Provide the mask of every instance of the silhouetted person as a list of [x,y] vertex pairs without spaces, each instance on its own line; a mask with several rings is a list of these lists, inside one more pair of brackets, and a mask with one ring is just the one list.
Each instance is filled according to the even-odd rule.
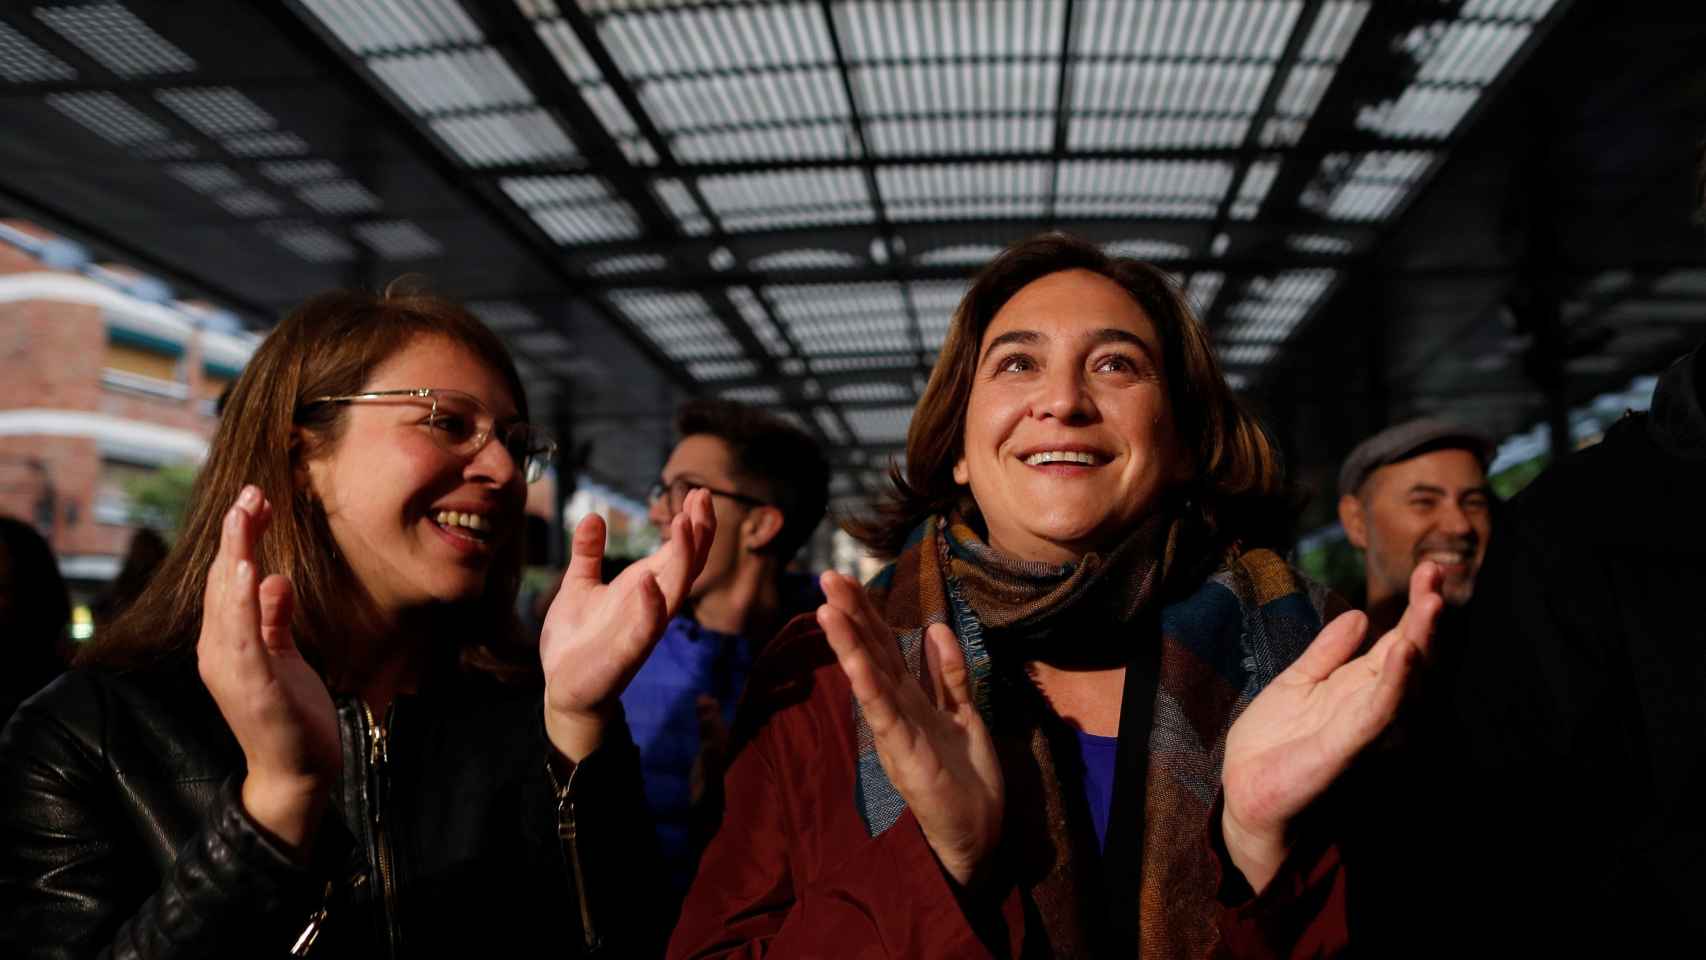
[[67,626],[71,615],[70,598],[49,544],[31,525],[10,516],[0,516],[0,645],[0,724],[10,717],[15,707],[61,673],[66,667]]
[[169,551],[169,545],[161,534],[151,528],[143,527],[133,533],[119,571],[107,589],[91,603],[91,614],[97,632],[115,620],[140,596]]

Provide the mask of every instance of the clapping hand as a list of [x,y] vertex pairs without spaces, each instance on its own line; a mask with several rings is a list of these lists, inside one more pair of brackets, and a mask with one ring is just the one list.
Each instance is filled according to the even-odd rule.
[[261,579],[255,563],[255,546],[272,518],[272,507],[256,486],[247,485],[223,520],[219,549],[208,573],[197,653],[199,674],[243,750],[247,772],[242,788],[243,807],[256,822],[297,853],[306,849],[340,769],[341,753],[334,706],[323,680],[303,659],[290,631],[295,596],[289,579],[276,573]]
[[1356,755],[1392,722],[1416,665],[1427,652],[1443,600],[1439,592],[1441,576],[1438,566],[1425,561],[1411,574],[1408,606],[1399,624],[1380,639],[1367,654],[1351,659],[1367,631],[1367,616],[1355,611],[1343,614],[1322,630],[1301,656],[1258,695],[1228,732],[1223,777],[1225,803],[1221,826],[1230,857],[1254,890],[1261,892],[1276,873],[1288,851],[1287,826],[1348,767]]
[[838,573],[825,573],[820,581],[828,602],[819,608],[817,618],[868,722],[883,770],[913,813],[943,869],[964,889],[973,886],[999,839],[1004,808],[1004,784],[994,745],[969,693],[966,663],[952,632],[944,623],[931,625],[924,636],[929,691],[908,671],[891,630],[858,583]]
[[559,592],[546,614],[539,651],[546,681],[545,723],[553,745],[570,762],[578,762],[598,746],[621,693],[649,655],[703,567],[716,531],[709,493],[697,489],[688,494],[669,528],[667,539],[654,554],[629,566],[607,586],[600,576],[606,533],[603,519],[595,514],[583,518],[574,531],[571,558]]

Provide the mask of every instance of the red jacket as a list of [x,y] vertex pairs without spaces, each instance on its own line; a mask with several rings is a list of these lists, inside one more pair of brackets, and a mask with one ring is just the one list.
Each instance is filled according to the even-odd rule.
[[[669,948],[670,958],[751,957],[1014,957],[1039,955],[1047,946],[1027,942],[1023,899],[1013,884],[992,894],[990,904],[972,907],[988,942],[980,937],[910,811],[882,835],[870,838],[855,802],[857,752],[849,686],[819,628],[803,618],[776,640],[755,668],[735,732],[738,753],[727,773],[725,819],[703,858]],[[1262,896],[1253,898],[1235,871],[1223,885],[1222,953],[1233,956],[1329,956],[1344,944],[1343,872],[1334,846],[1318,844],[1301,845]]]

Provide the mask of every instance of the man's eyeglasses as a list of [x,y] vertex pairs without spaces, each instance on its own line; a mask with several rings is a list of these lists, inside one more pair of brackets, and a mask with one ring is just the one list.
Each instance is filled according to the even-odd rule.
[[473,458],[495,435],[529,484],[542,477],[558,446],[546,432],[530,424],[519,421],[498,425],[490,410],[477,398],[462,391],[433,388],[418,388],[368,392],[348,395],[319,397],[306,401],[305,406],[332,403],[421,400],[432,405],[426,422],[430,434],[444,450],[460,457]]
[[721,496],[751,507],[773,506],[769,502],[735,492],[720,490],[679,477],[666,484],[661,480],[653,482],[648,491],[648,504],[654,504],[661,499],[667,498],[667,503],[671,516],[680,511],[687,495],[694,490],[703,489],[715,496]]

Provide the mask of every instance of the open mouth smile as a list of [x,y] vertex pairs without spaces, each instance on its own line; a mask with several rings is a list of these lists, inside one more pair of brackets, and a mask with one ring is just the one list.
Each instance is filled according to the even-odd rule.
[[1021,457],[1022,462],[1031,467],[1058,466],[1096,467],[1107,463],[1111,458],[1097,451],[1083,450],[1059,449],[1057,450],[1039,450]]
[[482,514],[462,511],[440,510],[431,515],[434,526],[453,544],[464,549],[485,548],[497,535],[490,517]]

